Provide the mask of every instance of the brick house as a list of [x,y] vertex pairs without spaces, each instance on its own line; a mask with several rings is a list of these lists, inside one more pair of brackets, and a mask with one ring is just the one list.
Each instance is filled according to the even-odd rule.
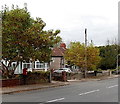
[[56,69],[65,67],[65,62],[64,55],[66,48],[66,44],[65,43],[61,43],[59,47],[54,47],[52,51],[52,55],[51,58],[52,60],[50,64],[50,69]]

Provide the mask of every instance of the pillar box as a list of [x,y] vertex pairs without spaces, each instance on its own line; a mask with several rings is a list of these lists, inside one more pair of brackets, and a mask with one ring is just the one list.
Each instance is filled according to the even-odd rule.
[[24,68],[23,71],[23,75],[27,75],[27,68]]
[[23,84],[25,85],[26,84],[27,72],[27,68],[24,68],[23,71]]

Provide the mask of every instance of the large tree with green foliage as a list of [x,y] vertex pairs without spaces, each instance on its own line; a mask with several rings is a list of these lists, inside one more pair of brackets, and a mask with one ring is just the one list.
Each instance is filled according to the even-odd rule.
[[[9,62],[8,66],[2,63],[3,67],[3,74],[5,74],[7,78],[8,77],[11,75],[13,75],[16,67],[17,67],[18,63],[24,61],[30,61],[30,60],[34,61],[38,59],[39,61],[44,62],[48,62],[50,61],[51,53],[51,48],[56,44],[61,41],[61,37],[57,36],[60,32],[60,30],[52,31],[54,30],[50,30],[46,31],[42,29],[46,26],[46,25],[44,21],[40,18],[36,18],[36,19],[31,18],[30,13],[25,8],[21,9],[17,8],[16,9],[12,8],[12,10],[9,10],[6,6],[2,12],[1,10],[2,16],[2,59],[3,59]],[[14,67],[11,66],[13,61],[17,62],[17,65]]]
[[[83,72],[84,71],[86,66],[87,68],[87,70],[95,70],[97,66],[100,61],[99,53],[99,49],[94,47],[92,44],[88,46],[87,47],[86,54],[87,52],[87,60],[85,60],[85,45],[80,43],[81,42],[71,42],[69,48],[66,50],[65,54],[65,58],[67,62],[68,60],[69,64],[79,66]],[[87,65],[84,64],[88,63],[87,64]],[[88,62],[85,62],[86,61]]]
[[117,58],[117,56],[119,52],[119,46],[114,44],[115,45],[111,45],[101,46],[99,47],[100,51],[100,55],[102,59],[101,60],[99,67],[102,69],[112,69],[116,68]]

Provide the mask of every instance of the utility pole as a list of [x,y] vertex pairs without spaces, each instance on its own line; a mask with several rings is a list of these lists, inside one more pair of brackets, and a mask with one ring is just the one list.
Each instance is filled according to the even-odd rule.
[[24,3],[24,8],[27,12],[27,3]]
[[84,78],[86,78],[87,65],[87,29],[85,27],[85,65],[84,74]]

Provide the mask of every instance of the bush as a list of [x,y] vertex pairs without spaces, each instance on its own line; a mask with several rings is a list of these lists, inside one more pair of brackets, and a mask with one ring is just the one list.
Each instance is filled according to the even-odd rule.
[[28,72],[27,77],[28,83],[35,83],[48,82],[49,79],[48,79],[50,72],[48,71],[44,72],[46,71],[36,71],[32,72]]
[[116,71],[118,69],[110,69],[110,71]]

